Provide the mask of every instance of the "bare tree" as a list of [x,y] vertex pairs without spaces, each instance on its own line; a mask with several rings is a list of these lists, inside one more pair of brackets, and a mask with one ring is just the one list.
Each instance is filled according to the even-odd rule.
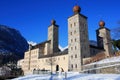
[[53,65],[56,65],[56,58],[52,56],[54,55],[52,53],[49,58],[46,62],[48,63],[46,64],[51,66],[51,75],[53,72]]
[[119,27],[117,27],[113,29],[112,28],[112,33],[113,39],[119,39],[120,37],[120,21],[117,22],[118,26]]

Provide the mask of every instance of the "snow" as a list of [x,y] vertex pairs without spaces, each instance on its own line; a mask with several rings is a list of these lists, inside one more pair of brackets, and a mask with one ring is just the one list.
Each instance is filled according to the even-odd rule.
[[69,47],[67,46],[63,48],[63,47],[59,45],[59,49],[62,51],[63,51]]
[[34,46],[38,43],[32,41],[28,41],[28,44],[32,44],[30,45]]
[[[80,75],[79,75],[71,79],[72,80],[120,80],[120,75],[116,74],[82,74]],[[80,76],[82,77],[79,77]],[[68,78],[68,80],[69,80],[69,79]]]
[[14,79],[12,80],[41,80],[46,79],[47,80],[48,79],[49,80],[50,76],[51,75],[41,75],[35,74],[37,75],[28,75]]
[[116,57],[107,58],[99,61],[97,62],[91,63],[86,65],[86,66],[89,65],[99,64],[103,64],[115,62],[120,62],[120,56],[116,56]]
[[[84,65],[84,69],[85,68],[83,71],[93,70],[98,69],[110,67],[116,66],[120,66],[120,56],[116,56],[116,57],[107,58],[99,61],[98,62],[94,62],[89,64]],[[96,65],[98,67],[92,67]],[[90,66],[91,66],[91,67],[90,68]]]
[[120,75],[118,74],[84,74],[76,72],[67,72],[67,79],[65,79],[64,73],[63,75],[53,75],[51,78],[51,76],[46,74],[42,75],[38,74],[40,75],[35,74],[37,75],[28,75],[21,77],[13,79],[12,80],[120,80]]

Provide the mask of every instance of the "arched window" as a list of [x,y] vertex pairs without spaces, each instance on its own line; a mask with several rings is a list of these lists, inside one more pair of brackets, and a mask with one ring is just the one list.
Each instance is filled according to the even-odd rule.
[[59,71],[59,65],[56,65],[56,71]]

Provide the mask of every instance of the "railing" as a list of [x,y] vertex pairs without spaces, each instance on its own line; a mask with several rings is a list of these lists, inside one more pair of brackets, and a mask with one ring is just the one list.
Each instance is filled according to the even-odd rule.
[[52,73],[48,70],[33,70],[33,74],[49,74]]

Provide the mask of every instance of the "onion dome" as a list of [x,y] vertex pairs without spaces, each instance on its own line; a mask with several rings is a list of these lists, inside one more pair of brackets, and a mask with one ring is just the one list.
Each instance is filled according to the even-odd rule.
[[73,12],[75,13],[79,13],[81,10],[80,6],[77,6],[77,5],[73,7]]
[[54,25],[56,24],[56,21],[55,20],[51,20],[51,24]]
[[104,27],[105,26],[105,22],[101,20],[99,23],[100,28],[101,27]]

